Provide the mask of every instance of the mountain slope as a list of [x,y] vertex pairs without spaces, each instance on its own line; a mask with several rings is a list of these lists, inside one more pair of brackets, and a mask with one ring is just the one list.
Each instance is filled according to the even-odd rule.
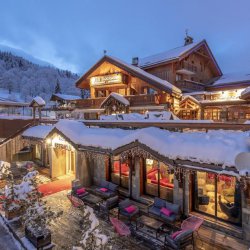
[[20,49],[18,49],[1,44],[0,45],[0,51],[5,52],[9,52],[14,55],[17,56],[22,57],[22,58],[27,60],[35,64],[37,64],[41,66],[53,66],[52,64],[45,61],[39,59],[27,53]]
[[16,92],[20,93],[21,98],[25,101],[30,101],[34,96],[39,95],[48,101],[51,95],[54,91],[57,80],[59,81],[62,92],[66,94],[80,95],[80,90],[75,87],[74,83],[80,77],[72,72],[66,70],[62,70],[49,66],[42,66],[31,62],[21,57],[14,55],[9,52],[0,52],[0,88],[8,89],[9,92]]

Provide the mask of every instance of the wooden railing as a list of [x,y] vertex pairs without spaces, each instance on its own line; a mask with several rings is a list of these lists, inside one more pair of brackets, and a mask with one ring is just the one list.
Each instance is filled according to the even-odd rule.
[[[163,102],[161,101],[165,98],[157,98],[156,95],[152,94],[144,94],[140,95],[136,95],[124,96],[130,103],[130,106],[136,106],[151,105],[155,105],[164,103],[164,100]],[[107,97],[104,97],[100,98],[92,98],[77,100],[76,104],[75,105],[76,108],[100,108],[101,104],[105,99]]]
[[177,69],[178,70],[185,69],[194,73],[198,72],[197,71],[197,67],[194,65],[184,61],[183,60]]
[[182,89],[192,90],[199,91],[203,91],[204,89],[204,85],[201,83],[196,82],[188,80],[180,80],[176,81],[176,86],[181,89],[184,90]]
[[134,106],[151,105],[155,105],[159,104],[159,102],[154,94],[146,94],[144,95],[137,95],[125,96],[126,100],[127,98],[130,103],[130,106]]
[[77,108],[100,108],[101,103],[105,100],[106,97],[102,97],[100,98],[92,98],[77,100],[75,106]]

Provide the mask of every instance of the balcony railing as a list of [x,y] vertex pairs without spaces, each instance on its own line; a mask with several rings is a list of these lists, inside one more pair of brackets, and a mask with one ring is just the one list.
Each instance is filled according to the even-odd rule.
[[176,86],[182,90],[200,91],[203,91],[205,88],[203,84],[201,83],[196,82],[188,80],[179,80],[177,81],[176,82]]
[[177,69],[178,72],[178,70],[182,70],[184,69],[190,71],[194,73],[197,73],[197,67],[194,65],[184,61],[182,61]]
[[[137,95],[123,96],[130,102],[130,106],[137,106],[150,105],[167,104],[166,99],[164,95],[160,96],[157,96],[153,94],[144,94],[142,95]],[[76,104],[75,105],[76,108],[100,108],[101,104],[106,98],[107,97],[103,97],[99,98],[92,98],[77,100]]]
[[77,100],[76,105],[75,103],[76,108],[100,108],[101,104],[106,98],[107,97],[102,97],[98,98],[92,98]]

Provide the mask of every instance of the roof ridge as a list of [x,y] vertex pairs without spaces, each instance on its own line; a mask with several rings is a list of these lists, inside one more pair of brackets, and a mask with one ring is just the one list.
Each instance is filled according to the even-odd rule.
[[144,59],[148,57],[159,55],[167,52],[181,48],[182,48],[192,45],[196,46],[198,44],[206,40],[204,39],[202,40],[197,42],[193,42],[193,43],[181,46],[176,47],[171,49],[165,50],[164,51],[149,55],[141,58],[142,59]]

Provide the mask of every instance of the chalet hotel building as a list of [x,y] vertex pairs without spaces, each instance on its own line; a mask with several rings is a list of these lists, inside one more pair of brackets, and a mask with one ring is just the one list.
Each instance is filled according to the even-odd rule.
[[170,111],[181,119],[190,120],[202,119],[207,120],[213,120],[219,122],[243,122],[250,119],[250,86],[250,74],[241,75],[231,74],[223,74],[215,58],[206,41],[194,42],[192,37],[186,36],[184,46],[178,47],[165,52],[143,58],[132,58],[132,65],[111,56],[105,55],[84,74],[76,83],[76,87],[89,90],[91,96],[86,99],[70,100],[69,104],[66,108],[74,109],[80,118],[91,119],[96,119],[103,114],[132,113],[132,112],[143,113],[147,111]]

